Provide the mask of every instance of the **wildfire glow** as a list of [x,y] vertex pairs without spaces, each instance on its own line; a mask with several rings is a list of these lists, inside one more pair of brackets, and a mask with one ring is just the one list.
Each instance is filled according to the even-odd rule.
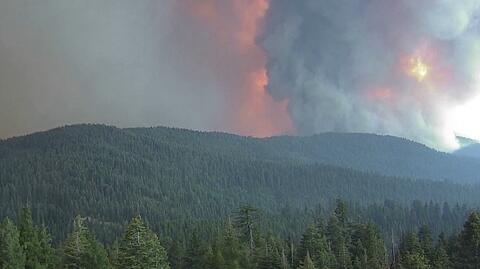
[[369,100],[376,101],[382,101],[384,102],[392,99],[393,97],[393,91],[391,88],[387,87],[376,87],[366,91],[366,96]]
[[263,51],[255,42],[263,19],[269,6],[269,0],[232,0],[226,5],[224,0],[186,0],[186,7],[192,17],[196,18],[199,22],[214,34],[217,51],[214,59],[216,71],[219,75],[219,79],[226,83],[225,91],[232,91],[227,93],[230,112],[225,114],[226,128],[230,131],[240,134],[261,137],[290,132],[293,128],[287,109],[289,104],[287,100],[280,101],[274,100],[265,88],[268,82],[266,67],[266,57]]
[[409,74],[415,78],[418,80],[416,81],[422,82],[428,74],[429,69],[427,65],[423,60],[421,57],[414,57],[410,59],[410,67]]

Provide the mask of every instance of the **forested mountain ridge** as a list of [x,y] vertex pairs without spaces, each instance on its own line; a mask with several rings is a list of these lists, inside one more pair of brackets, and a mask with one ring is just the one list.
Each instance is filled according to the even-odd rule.
[[[126,139],[132,138],[148,140],[158,143],[165,143],[190,150],[198,150],[212,154],[233,155],[238,158],[244,158],[267,161],[286,161],[298,163],[319,163],[343,167],[390,176],[437,180],[444,180],[461,183],[480,183],[480,160],[465,158],[461,153],[466,149],[457,151],[453,154],[438,151],[409,140],[393,136],[355,133],[327,133],[304,137],[288,136],[282,136],[267,138],[255,138],[215,132],[203,132],[164,127],[120,129],[113,127],[103,126],[111,131],[122,132]],[[95,139],[95,129],[103,127],[99,125],[74,125],[28,136],[11,139],[0,142],[0,154],[2,148],[19,149],[23,147],[33,146],[37,148],[55,146],[59,143],[67,143],[66,137],[55,143],[54,135],[70,135],[64,130],[71,129],[81,129],[84,135],[88,135],[83,139]],[[37,138],[39,143],[34,145]],[[68,141],[76,143],[81,141]],[[88,138],[89,133],[92,137]]]
[[[181,228],[179,224],[194,221],[206,221],[223,217],[242,204],[251,204],[265,209],[267,214],[280,214],[285,207],[296,209],[315,206],[319,204],[327,205],[339,197],[361,204],[382,203],[388,199],[406,204],[414,200],[480,205],[479,186],[464,186],[452,183],[389,177],[338,167],[319,164],[310,159],[297,156],[288,159],[279,154],[288,150],[288,145],[279,146],[286,137],[267,139],[255,139],[217,133],[204,133],[165,128],[137,129],[120,129],[113,127],[97,125],[76,125],[3,141],[0,146],[0,215],[15,216],[19,207],[30,204],[34,213],[34,218],[47,224],[60,237],[65,235],[71,219],[78,213],[102,224],[117,227],[120,231],[123,222],[136,214],[144,216],[156,231],[168,231]],[[273,145],[262,146],[264,140]],[[269,151],[270,147],[275,147],[276,152]]]
[[304,137],[288,136],[281,136],[269,138],[259,138],[244,137],[221,133],[197,132],[187,130],[160,127],[152,128],[127,129],[130,131],[150,137],[155,140],[168,141],[191,147],[198,147],[216,152],[227,152],[251,157],[264,160],[283,160],[325,164],[351,168],[362,171],[379,173],[384,175],[393,176],[437,180],[445,180],[462,183],[480,183],[480,160],[475,160],[435,150],[418,143],[402,138],[384,135],[380,135],[356,133],[327,133]]

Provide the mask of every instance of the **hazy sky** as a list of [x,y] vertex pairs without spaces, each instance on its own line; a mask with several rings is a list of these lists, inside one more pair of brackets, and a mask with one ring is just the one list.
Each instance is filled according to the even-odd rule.
[[0,138],[72,123],[93,122],[129,126],[167,125],[204,129],[221,128],[222,107],[220,91],[209,70],[189,58],[188,53],[193,44],[180,44],[182,36],[176,33],[184,30],[181,25],[174,25],[173,4],[167,0],[158,1],[102,0],[6,0],[0,2]]
[[477,118],[480,113],[480,75],[479,0],[269,0],[2,0],[0,4],[0,137],[8,137],[51,128],[61,125],[87,122],[113,124],[121,127],[164,125],[207,130],[220,130],[242,134],[262,136],[285,133],[302,135],[328,131],[374,132],[402,136],[443,149],[455,148],[455,133],[480,139],[480,128]]

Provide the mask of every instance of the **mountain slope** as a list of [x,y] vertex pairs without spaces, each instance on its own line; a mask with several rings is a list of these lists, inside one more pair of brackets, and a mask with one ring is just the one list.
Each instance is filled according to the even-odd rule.
[[472,144],[464,147],[454,152],[455,155],[467,157],[478,158],[480,159],[480,144],[476,143],[478,144]]
[[319,203],[327,205],[337,198],[342,197],[356,203],[367,204],[383,201],[387,199],[407,203],[415,199],[419,200],[480,205],[479,187],[464,186],[450,183],[387,177],[381,175],[315,163],[315,150],[294,150],[307,140],[285,137],[269,139],[254,139],[216,133],[203,133],[167,128],[139,129],[120,129],[113,127],[94,125],[77,125],[7,140],[0,142],[0,215],[15,215],[18,208],[26,204],[31,204],[38,219],[64,235],[73,216],[79,213],[104,223],[118,224],[136,214],[144,215],[156,230],[178,229],[180,223],[224,216],[240,205],[246,203],[261,207],[272,213],[279,212],[286,206],[296,208],[311,207]]
[[350,168],[362,171],[379,173],[383,175],[456,182],[461,183],[480,183],[480,161],[434,150],[421,144],[397,137],[355,133],[328,133],[305,137],[295,137],[283,136],[263,139],[249,138],[220,133],[208,133],[166,128],[154,128],[129,129],[129,131],[146,136],[156,141],[166,141],[213,152],[232,153],[257,159],[279,161],[277,160],[311,163],[320,163]]

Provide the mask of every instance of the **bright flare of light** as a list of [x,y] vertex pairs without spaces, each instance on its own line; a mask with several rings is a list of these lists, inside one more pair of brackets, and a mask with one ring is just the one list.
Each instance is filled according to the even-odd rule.
[[449,114],[449,123],[456,134],[462,136],[476,140],[480,140],[480,95],[460,106],[454,108]]
[[428,67],[421,57],[414,57],[410,59],[410,68],[409,72],[411,76],[415,77],[419,82],[422,82],[428,74]]

